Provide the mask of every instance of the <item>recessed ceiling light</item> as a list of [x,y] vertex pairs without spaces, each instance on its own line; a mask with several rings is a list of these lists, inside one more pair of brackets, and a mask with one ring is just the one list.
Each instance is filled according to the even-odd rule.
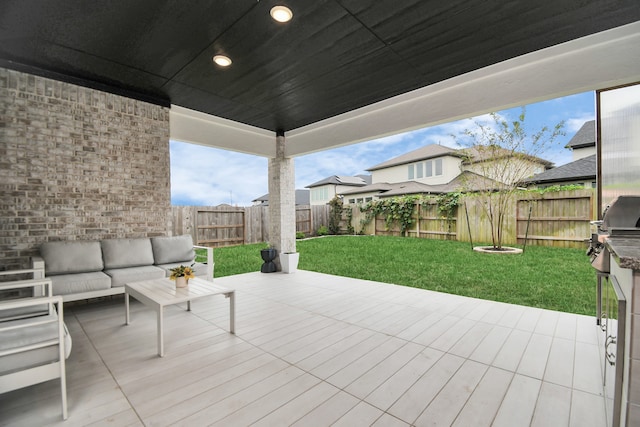
[[230,58],[226,56],[222,55],[216,55],[213,57],[213,61],[218,65],[224,67],[230,66],[232,62]]
[[288,8],[284,6],[275,6],[270,10],[270,14],[275,21],[282,22],[287,22],[291,20],[293,16],[292,11]]

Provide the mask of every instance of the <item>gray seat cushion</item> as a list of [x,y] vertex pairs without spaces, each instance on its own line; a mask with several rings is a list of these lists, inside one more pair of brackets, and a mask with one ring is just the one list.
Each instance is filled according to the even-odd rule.
[[111,287],[122,287],[127,283],[162,278],[166,277],[165,270],[155,266],[139,266],[137,267],[105,270],[105,273],[111,277]]
[[[0,350],[4,351],[57,339],[58,335],[58,322],[42,324],[37,323],[43,320],[53,319],[57,319],[57,313],[52,315],[39,316],[2,323],[2,326],[17,325],[27,325],[34,322],[33,326],[15,329],[0,331]],[[54,345],[0,357],[0,375],[6,374],[53,362],[59,359],[58,345]],[[72,344],[70,336],[65,326],[65,355],[68,359],[70,353]]]
[[91,272],[89,273],[81,273],[57,275],[49,277],[52,282],[53,295],[62,295],[101,290],[109,289],[111,286],[111,278],[102,272]]
[[193,247],[193,243],[191,235],[181,235],[183,236],[165,237],[152,237],[151,242],[155,264],[160,265],[175,263],[186,265],[190,265],[195,258],[195,252]]
[[120,238],[122,239],[110,239],[102,240],[101,243],[105,270],[142,266],[149,266],[154,264],[153,252],[149,238],[129,239]]
[[61,241],[59,242],[47,242],[42,244],[40,248],[40,254],[45,262],[45,273],[47,277],[52,275],[89,272],[101,271],[104,266],[100,241]]

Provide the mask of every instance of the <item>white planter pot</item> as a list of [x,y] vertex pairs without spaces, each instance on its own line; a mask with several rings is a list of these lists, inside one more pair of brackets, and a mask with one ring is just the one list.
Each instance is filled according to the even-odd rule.
[[299,253],[281,253],[279,257],[283,273],[294,273],[297,269],[299,258]]

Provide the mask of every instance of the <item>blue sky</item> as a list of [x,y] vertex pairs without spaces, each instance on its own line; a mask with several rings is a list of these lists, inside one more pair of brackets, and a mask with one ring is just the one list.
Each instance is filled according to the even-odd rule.
[[[171,200],[173,205],[190,205],[213,206],[224,203],[240,206],[252,205],[252,200],[267,193],[267,158],[179,142],[171,141]],[[384,161],[428,144],[435,143],[457,148],[455,140],[451,135],[459,135],[466,129],[472,129],[475,122],[490,123],[489,115],[484,115],[370,141],[295,158],[296,178],[296,188],[301,188],[332,175],[353,175],[367,173],[366,169]],[[571,161],[571,152],[564,147],[583,123],[595,117],[595,92],[587,92],[526,106],[526,127],[534,132],[545,125],[551,127],[564,120],[566,135],[559,138],[554,146],[541,156],[559,166]],[[516,118],[521,112],[520,107],[499,112],[502,116]]]

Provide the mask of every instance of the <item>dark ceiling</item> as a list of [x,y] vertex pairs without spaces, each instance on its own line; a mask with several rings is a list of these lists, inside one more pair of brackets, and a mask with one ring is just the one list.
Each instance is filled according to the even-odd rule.
[[[565,0],[543,1],[519,0],[258,0],[123,0],[101,1],[73,0],[1,0],[0,5],[0,66],[31,72],[165,105],[174,104],[269,130],[287,131],[452,77],[543,48],[640,20],[639,0]],[[285,24],[274,22],[268,12],[276,4],[288,5],[295,13],[292,21]],[[232,66],[226,69],[213,65],[211,58],[220,52],[233,58]]]

